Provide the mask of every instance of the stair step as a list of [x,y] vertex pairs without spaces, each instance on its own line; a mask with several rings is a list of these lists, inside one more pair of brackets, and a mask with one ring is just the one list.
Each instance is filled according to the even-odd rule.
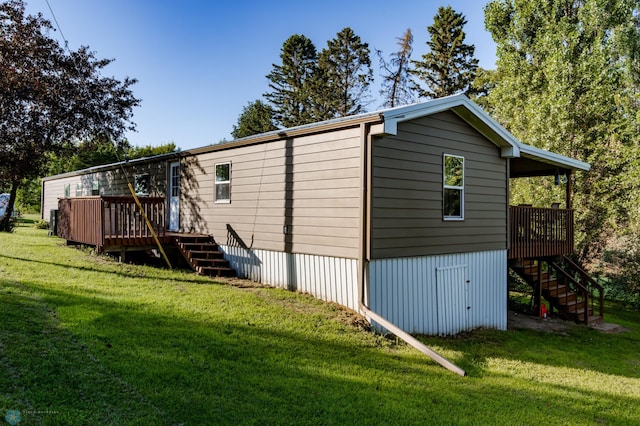
[[203,275],[212,276],[235,276],[236,273],[235,270],[229,267],[202,266],[198,266],[196,269],[197,272]]
[[188,257],[195,259],[212,259],[224,257],[224,253],[221,251],[212,251],[198,250],[194,251],[189,250],[187,253]]
[[567,285],[565,284],[560,284],[556,279],[555,282],[550,285],[544,289],[551,290],[562,290],[567,288]]
[[196,266],[213,266],[228,267],[229,263],[229,261],[223,258],[206,259],[192,258],[191,263]]
[[211,236],[203,235],[197,235],[185,234],[176,237],[176,240],[181,241],[211,241],[212,237]]
[[185,235],[175,237],[175,243],[193,270],[198,274],[210,276],[236,276],[236,271],[230,267],[229,261],[224,258],[224,254],[211,236],[201,235]]
[[[509,263],[510,269],[518,275],[532,287],[535,289],[539,286],[543,297],[548,301],[551,307],[557,309],[561,316],[565,319],[583,323],[588,315],[588,322],[603,320],[595,315],[593,307],[589,306],[580,291],[574,291],[567,283],[564,279],[559,278],[566,266],[560,263],[552,263],[557,260],[545,259],[512,259]],[[544,266],[546,262],[549,266],[549,270],[544,271],[540,270],[540,276],[538,276],[539,269],[539,265]],[[559,268],[560,270],[557,275],[551,271],[555,268]]]
[[551,295],[548,296],[552,297],[560,302],[570,302],[576,300],[577,296],[576,293],[571,292],[565,293]]
[[602,316],[590,315],[589,316],[588,320],[589,324],[597,324],[603,321],[603,317]]
[[564,308],[567,312],[579,314],[584,313],[585,309],[584,307],[584,303],[585,302],[576,300],[574,301],[568,302],[561,305],[560,306]]
[[192,250],[190,251],[197,250],[217,250],[218,246],[216,243],[210,242],[204,242],[202,243],[179,243],[180,247],[186,250]]

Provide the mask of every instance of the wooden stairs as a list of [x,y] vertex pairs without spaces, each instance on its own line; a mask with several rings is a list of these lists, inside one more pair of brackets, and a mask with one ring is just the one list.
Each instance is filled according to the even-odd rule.
[[563,256],[558,258],[520,259],[512,262],[509,268],[532,287],[537,300],[536,305],[540,305],[539,298],[542,297],[549,302],[551,310],[556,309],[562,318],[589,325],[603,320],[604,289],[581,268],[567,257]]
[[175,243],[181,253],[193,270],[197,273],[201,275],[220,277],[227,277],[236,276],[236,272],[230,265],[214,240],[212,236],[200,235],[184,234],[175,237]]

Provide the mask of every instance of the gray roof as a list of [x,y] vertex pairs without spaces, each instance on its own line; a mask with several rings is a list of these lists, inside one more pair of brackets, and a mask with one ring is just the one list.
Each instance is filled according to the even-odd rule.
[[[589,171],[591,166],[587,163],[528,145],[521,142],[465,95],[459,94],[427,101],[419,103],[350,116],[283,129],[276,130],[235,140],[188,150],[122,162],[99,166],[55,176],[57,178],[116,168],[126,163],[133,164],[154,161],[165,158],[194,155],[212,151],[231,149],[235,147],[276,140],[297,135],[352,125],[363,122],[382,122],[384,134],[396,134],[398,123],[441,112],[451,110],[500,148],[502,157],[525,160],[529,163],[544,164],[547,168],[542,172],[543,167],[538,167],[540,174],[549,174],[551,169],[576,170]],[[50,180],[54,176],[42,180]]]

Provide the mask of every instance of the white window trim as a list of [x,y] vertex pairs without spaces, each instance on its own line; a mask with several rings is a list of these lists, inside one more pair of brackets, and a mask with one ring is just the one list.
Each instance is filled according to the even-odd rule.
[[[216,163],[214,165],[214,203],[219,204],[231,204],[231,161]],[[229,167],[229,181],[219,181],[221,182],[216,181],[217,174],[216,171],[218,166],[222,166],[227,164]],[[217,200],[217,184],[229,184],[229,198],[225,199]]]
[[[443,212],[443,220],[448,221],[464,221],[465,213],[465,186],[466,176],[465,165],[466,161],[464,157],[459,155],[449,154],[445,153],[442,158],[443,158],[442,178],[443,180],[443,189],[442,193],[443,197],[443,202],[442,206]],[[446,157],[453,157],[462,159],[462,186],[456,186],[446,185],[445,181],[446,173]],[[445,189],[451,189],[460,190],[461,197],[460,198],[460,216],[449,216],[445,215]]]

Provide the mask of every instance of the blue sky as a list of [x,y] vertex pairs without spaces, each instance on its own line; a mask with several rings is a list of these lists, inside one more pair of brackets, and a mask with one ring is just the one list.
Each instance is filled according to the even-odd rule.
[[[442,2],[427,0],[403,0],[396,2],[373,0],[275,1],[255,1],[232,0],[226,2],[186,0],[48,0],[71,49],[87,44],[99,57],[116,59],[103,73],[121,79],[127,76],[140,80],[133,88],[135,96],[142,100],[142,106],[136,109],[134,118],[138,131],[127,135],[133,145],[156,145],[173,142],[183,150],[232,139],[230,133],[244,106],[261,97],[268,89],[267,75],[275,63],[280,63],[280,50],[284,41],[293,34],[302,34],[311,39],[319,52],[343,28],[349,26],[371,47],[375,80],[371,93],[375,100],[366,108],[370,111],[379,109],[381,102],[377,100],[380,81],[377,57],[372,53],[376,49],[383,50],[386,59],[396,48],[397,39],[410,27],[414,35],[414,60],[427,52],[427,26],[431,24],[439,5],[449,5],[466,16],[467,43],[476,45],[476,56],[483,68],[495,68],[495,44],[484,27],[483,8],[487,1],[465,0]],[[28,13],[41,12],[49,21],[54,19],[45,0],[26,0]],[[60,32],[51,35],[61,40]]]

